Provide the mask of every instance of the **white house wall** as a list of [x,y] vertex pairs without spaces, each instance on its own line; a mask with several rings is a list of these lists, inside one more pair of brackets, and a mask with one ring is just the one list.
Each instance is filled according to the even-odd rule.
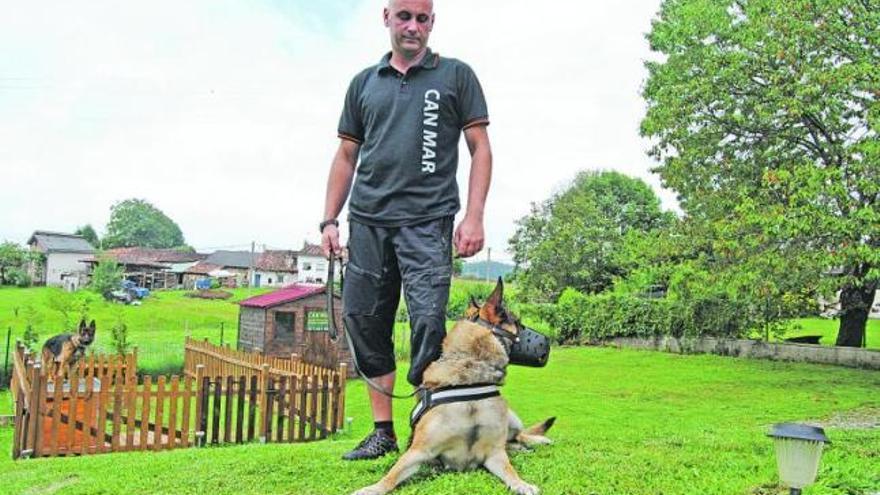
[[[298,278],[298,282],[303,283],[322,283],[327,280],[328,262],[326,259],[320,256],[305,256],[301,255],[297,258]],[[339,281],[339,262],[335,266],[335,279]]]
[[78,253],[51,253],[47,255],[45,279],[46,278],[46,285],[63,286],[62,275],[77,273],[87,273],[87,265],[79,261],[89,256],[88,254]]
[[295,283],[297,279],[295,274],[286,272],[273,272],[256,270],[254,280],[251,281],[255,286],[256,275],[259,275],[260,281],[260,287],[281,287]]

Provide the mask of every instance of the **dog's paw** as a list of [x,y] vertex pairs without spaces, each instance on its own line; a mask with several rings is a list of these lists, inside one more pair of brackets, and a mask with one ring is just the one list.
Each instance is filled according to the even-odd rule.
[[387,492],[376,485],[370,485],[372,486],[365,487],[352,493],[352,495],[383,495]]
[[537,486],[529,484],[521,480],[520,482],[510,486],[510,489],[515,493],[519,495],[539,495],[540,491]]

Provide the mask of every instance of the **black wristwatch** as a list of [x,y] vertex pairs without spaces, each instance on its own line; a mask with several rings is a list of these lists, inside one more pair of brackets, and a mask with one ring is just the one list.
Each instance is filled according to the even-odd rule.
[[324,228],[325,229],[327,225],[331,225],[331,224],[337,227],[338,229],[339,223],[337,219],[327,219],[329,220],[322,221],[319,225],[319,230],[322,235],[323,233]]

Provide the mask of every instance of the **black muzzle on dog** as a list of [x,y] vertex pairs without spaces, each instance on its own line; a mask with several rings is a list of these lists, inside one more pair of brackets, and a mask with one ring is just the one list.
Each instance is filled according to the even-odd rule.
[[545,366],[549,358],[550,346],[550,339],[546,336],[528,327],[522,326],[517,337],[511,346],[509,356],[509,362],[513,364],[534,367],[541,367]]
[[544,367],[548,361],[550,349],[550,338],[530,328],[517,323],[519,329],[517,334],[508,331],[483,319],[477,319],[477,323],[490,329],[496,337],[503,342],[508,350],[509,364],[533,367]]

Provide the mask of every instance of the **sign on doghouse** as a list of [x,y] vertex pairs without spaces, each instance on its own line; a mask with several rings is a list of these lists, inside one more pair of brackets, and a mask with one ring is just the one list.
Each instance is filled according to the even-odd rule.
[[306,331],[327,331],[329,328],[329,321],[327,313],[325,310],[310,310],[307,312],[306,325]]

